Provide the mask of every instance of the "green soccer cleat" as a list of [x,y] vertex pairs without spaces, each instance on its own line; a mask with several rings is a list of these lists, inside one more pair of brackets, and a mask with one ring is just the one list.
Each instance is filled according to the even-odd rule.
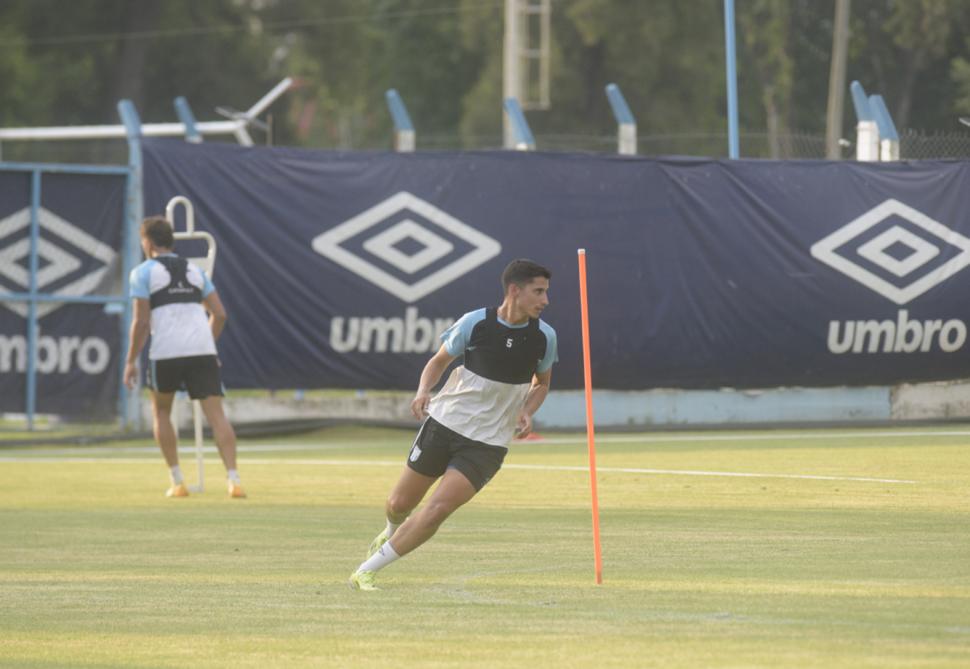
[[355,572],[350,576],[349,585],[351,589],[363,591],[377,591],[379,589],[374,582],[376,574],[374,571],[364,571],[362,572]]
[[369,558],[375,554],[388,540],[387,530],[385,529],[374,538],[369,547],[365,558]]

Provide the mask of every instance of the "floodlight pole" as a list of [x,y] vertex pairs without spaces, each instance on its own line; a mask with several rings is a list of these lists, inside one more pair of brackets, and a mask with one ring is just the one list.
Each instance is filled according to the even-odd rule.
[[839,140],[842,135],[842,122],[844,102],[844,93],[849,35],[849,24],[850,0],[836,0],[835,18],[833,36],[832,56],[831,60],[826,121],[826,158],[835,160],[840,159],[842,155]]
[[[519,0],[504,0],[504,34],[503,57],[503,100],[514,99],[518,100],[522,94],[520,59],[522,31]],[[503,114],[503,148],[508,149],[516,148],[516,133],[514,125],[515,121],[507,114]]]

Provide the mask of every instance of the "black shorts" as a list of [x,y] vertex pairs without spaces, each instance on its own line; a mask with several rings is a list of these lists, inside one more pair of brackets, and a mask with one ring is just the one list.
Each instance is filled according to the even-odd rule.
[[413,470],[426,476],[437,477],[443,475],[448,468],[453,468],[461,472],[479,492],[501,467],[508,449],[504,447],[491,445],[469,439],[449,429],[429,416],[420,429],[410,452],[407,464]]
[[203,355],[157,360],[150,360],[147,383],[153,390],[163,393],[171,393],[181,390],[187,390],[191,399],[204,399],[210,396],[223,396],[224,392],[222,387],[219,363],[216,355]]

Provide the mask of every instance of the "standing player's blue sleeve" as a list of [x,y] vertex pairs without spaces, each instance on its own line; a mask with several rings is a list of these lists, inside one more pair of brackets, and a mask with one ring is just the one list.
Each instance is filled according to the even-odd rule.
[[549,370],[555,362],[558,362],[558,353],[557,336],[555,330],[543,321],[540,321],[540,329],[546,337],[547,342],[545,354],[537,366],[536,371],[541,373]]
[[210,279],[205,271],[200,268],[200,271],[202,275],[204,282],[202,290],[202,295],[204,299],[206,297],[216,290],[214,285]]
[[152,262],[144,262],[132,270],[129,276],[130,298],[150,299],[150,288],[149,281]]
[[465,350],[467,346],[474,328],[477,323],[485,318],[485,308],[467,313],[441,334],[440,338],[449,354],[456,357],[462,354]]

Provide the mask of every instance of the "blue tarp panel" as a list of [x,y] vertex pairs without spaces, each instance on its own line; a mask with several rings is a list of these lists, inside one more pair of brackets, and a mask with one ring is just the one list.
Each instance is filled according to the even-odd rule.
[[343,153],[145,140],[145,211],[162,212],[170,196],[187,195],[196,206],[196,226],[213,234],[220,244],[214,279],[231,317],[220,347],[228,387],[289,387],[414,388],[423,365],[438,345],[433,335],[466,311],[500,302],[499,272],[510,259],[529,256],[552,269],[551,303],[544,317],[559,333],[560,361],[553,374],[555,388],[580,388],[582,376],[576,249],[588,249],[593,385],[617,389],[868,385],[968,376],[966,312],[970,281],[970,221],[965,213],[970,173],[963,162],[876,164],[812,161],[727,161],[509,152],[455,153]]

